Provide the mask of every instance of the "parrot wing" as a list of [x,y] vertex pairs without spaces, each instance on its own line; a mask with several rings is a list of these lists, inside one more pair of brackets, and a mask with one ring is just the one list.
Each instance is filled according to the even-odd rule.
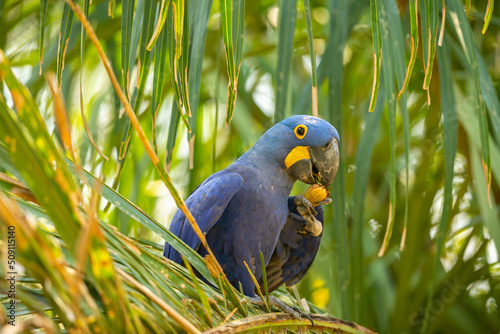
[[[186,201],[185,204],[195,219],[202,232],[207,233],[219,219],[224,211],[228,204],[241,187],[243,183],[242,177],[237,173],[226,173],[220,172],[213,175],[196,188]],[[180,209],[179,209],[174,216],[169,228],[172,233],[176,235],[189,246],[197,251],[201,242],[184,215]],[[163,255],[177,263],[182,263],[182,257],[171,245],[165,243]]]
[[[278,288],[284,283],[288,286],[294,285],[302,279],[309,269],[318,251],[322,235],[315,237],[304,232],[305,221],[298,212],[294,201],[294,197],[290,197],[288,201],[288,205],[290,213],[286,223],[281,233],[277,244],[273,254],[266,268],[266,275],[268,286],[270,292]],[[317,215],[315,216],[323,225],[324,221],[324,214],[321,206],[316,206]]]

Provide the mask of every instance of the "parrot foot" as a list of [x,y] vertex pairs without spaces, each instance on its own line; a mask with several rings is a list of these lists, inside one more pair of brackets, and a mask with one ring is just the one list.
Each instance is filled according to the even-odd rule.
[[[314,323],[311,317],[307,314],[302,313],[298,308],[289,306],[277,298],[273,296],[269,296],[269,304],[278,308],[285,313],[289,314],[293,317],[298,320],[302,320],[304,318],[308,319],[311,323],[312,326],[314,326]],[[259,297],[247,297],[249,301],[254,304],[263,306],[264,304],[263,300]]]
[[299,206],[299,212],[306,222],[304,229],[311,235],[314,237],[317,237],[322,233],[323,227],[320,221],[319,221],[313,216],[308,215],[308,214],[303,212]]
[[[312,236],[317,237],[322,233],[323,228],[321,223],[315,217],[317,214],[316,210],[313,208],[313,204],[306,198],[302,195],[297,195],[294,200],[297,206],[297,210],[306,222],[305,230],[309,232]],[[331,203],[331,199],[327,198],[329,199]]]
[[314,322],[311,316],[307,314],[301,312],[299,308],[295,307],[291,307],[293,310],[299,314],[300,314],[301,317],[306,318],[309,320],[312,326],[315,326]]
[[309,200],[303,195],[297,195],[294,200],[295,204],[299,207],[303,207],[313,216],[317,215],[317,213],[312,202]]

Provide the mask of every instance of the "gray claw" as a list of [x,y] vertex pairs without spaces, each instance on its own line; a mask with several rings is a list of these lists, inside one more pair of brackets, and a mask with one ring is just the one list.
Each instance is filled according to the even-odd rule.
[[295,306],[291,307],[295,312],[299,313],[301,317],[306,318],[310,321],[312,326],[314,326],[314,322],[311,316],[307,314],[301,312],[301,310],[297,307],[293,307]]
[[332,199],[330,198],[326,198],[326,199],[320,202],[318,202],[315,204],[327,205],[331,203],[332,201]]
[[314,327],[315,325],[313,320],[311,316],[307,314],[301,313],[301,316],[306,318],[310,321],[312,326]]

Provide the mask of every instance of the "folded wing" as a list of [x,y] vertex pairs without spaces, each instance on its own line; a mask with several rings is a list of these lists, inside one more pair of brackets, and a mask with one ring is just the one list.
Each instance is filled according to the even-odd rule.
[[[228,204],[241,187],[243,183],[242,177],[236,173],[226,173],[220,172],[213,175],[200,185],[189,197],[185,202],[187,207],[195,219],[202,232],[207,233],[219,219],[224,211]],[[182,211],[178,210],[174,216],[169,228],[171,232],[176,235],[188,245],[197,251],[200,245],[200,240],[190,225]],[[164,252],[164,256],[178,263],[182,262],[181,256],[170,244],[165,243]]]

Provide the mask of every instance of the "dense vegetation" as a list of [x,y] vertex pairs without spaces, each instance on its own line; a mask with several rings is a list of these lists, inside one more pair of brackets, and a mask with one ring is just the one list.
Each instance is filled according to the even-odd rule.
[[[191,191],[209,175],[228,166],[276,122],[292,114],[318,114],[338,128],[341,139],[341,164],[332,191],[321,249],[310,272],[295,289],[281,289],[275,294],[290,304],[351,321],[383,333],[424,332],[491,333],[500,331],[500,269],[498,253],[500,246],[500,101],[500,13],[493,1],[311,0],[254,1],[234,0],[122,0],[66,1],[0,0],[0,127],[0,229],[2,237],[1,323],[9,327],[9,272],[16,270],[17,330],[42,328],[46,331],[127,332],[204,331],[240,319],[267,313],[266,309],[239,302],[243,295],[228,285],[212,260],[208,263],[169,234],[167,227],[174,212]],[[309,327],[309,321],[298,322],[285,318],[255,318],[243,326],[249,330]],[[165,261],[160,254],[164,239],[176,245],[185,257],[187,269]],[[338,328],[352,333],[364,331],[328,317],[317,318],[317,331]],[[15,238],[15,269],[8,268],[9,241]],[[194,278],[194,269],[218,286],[219,291]],[[303,193],[307,186],[298,183],[293,193]]]

